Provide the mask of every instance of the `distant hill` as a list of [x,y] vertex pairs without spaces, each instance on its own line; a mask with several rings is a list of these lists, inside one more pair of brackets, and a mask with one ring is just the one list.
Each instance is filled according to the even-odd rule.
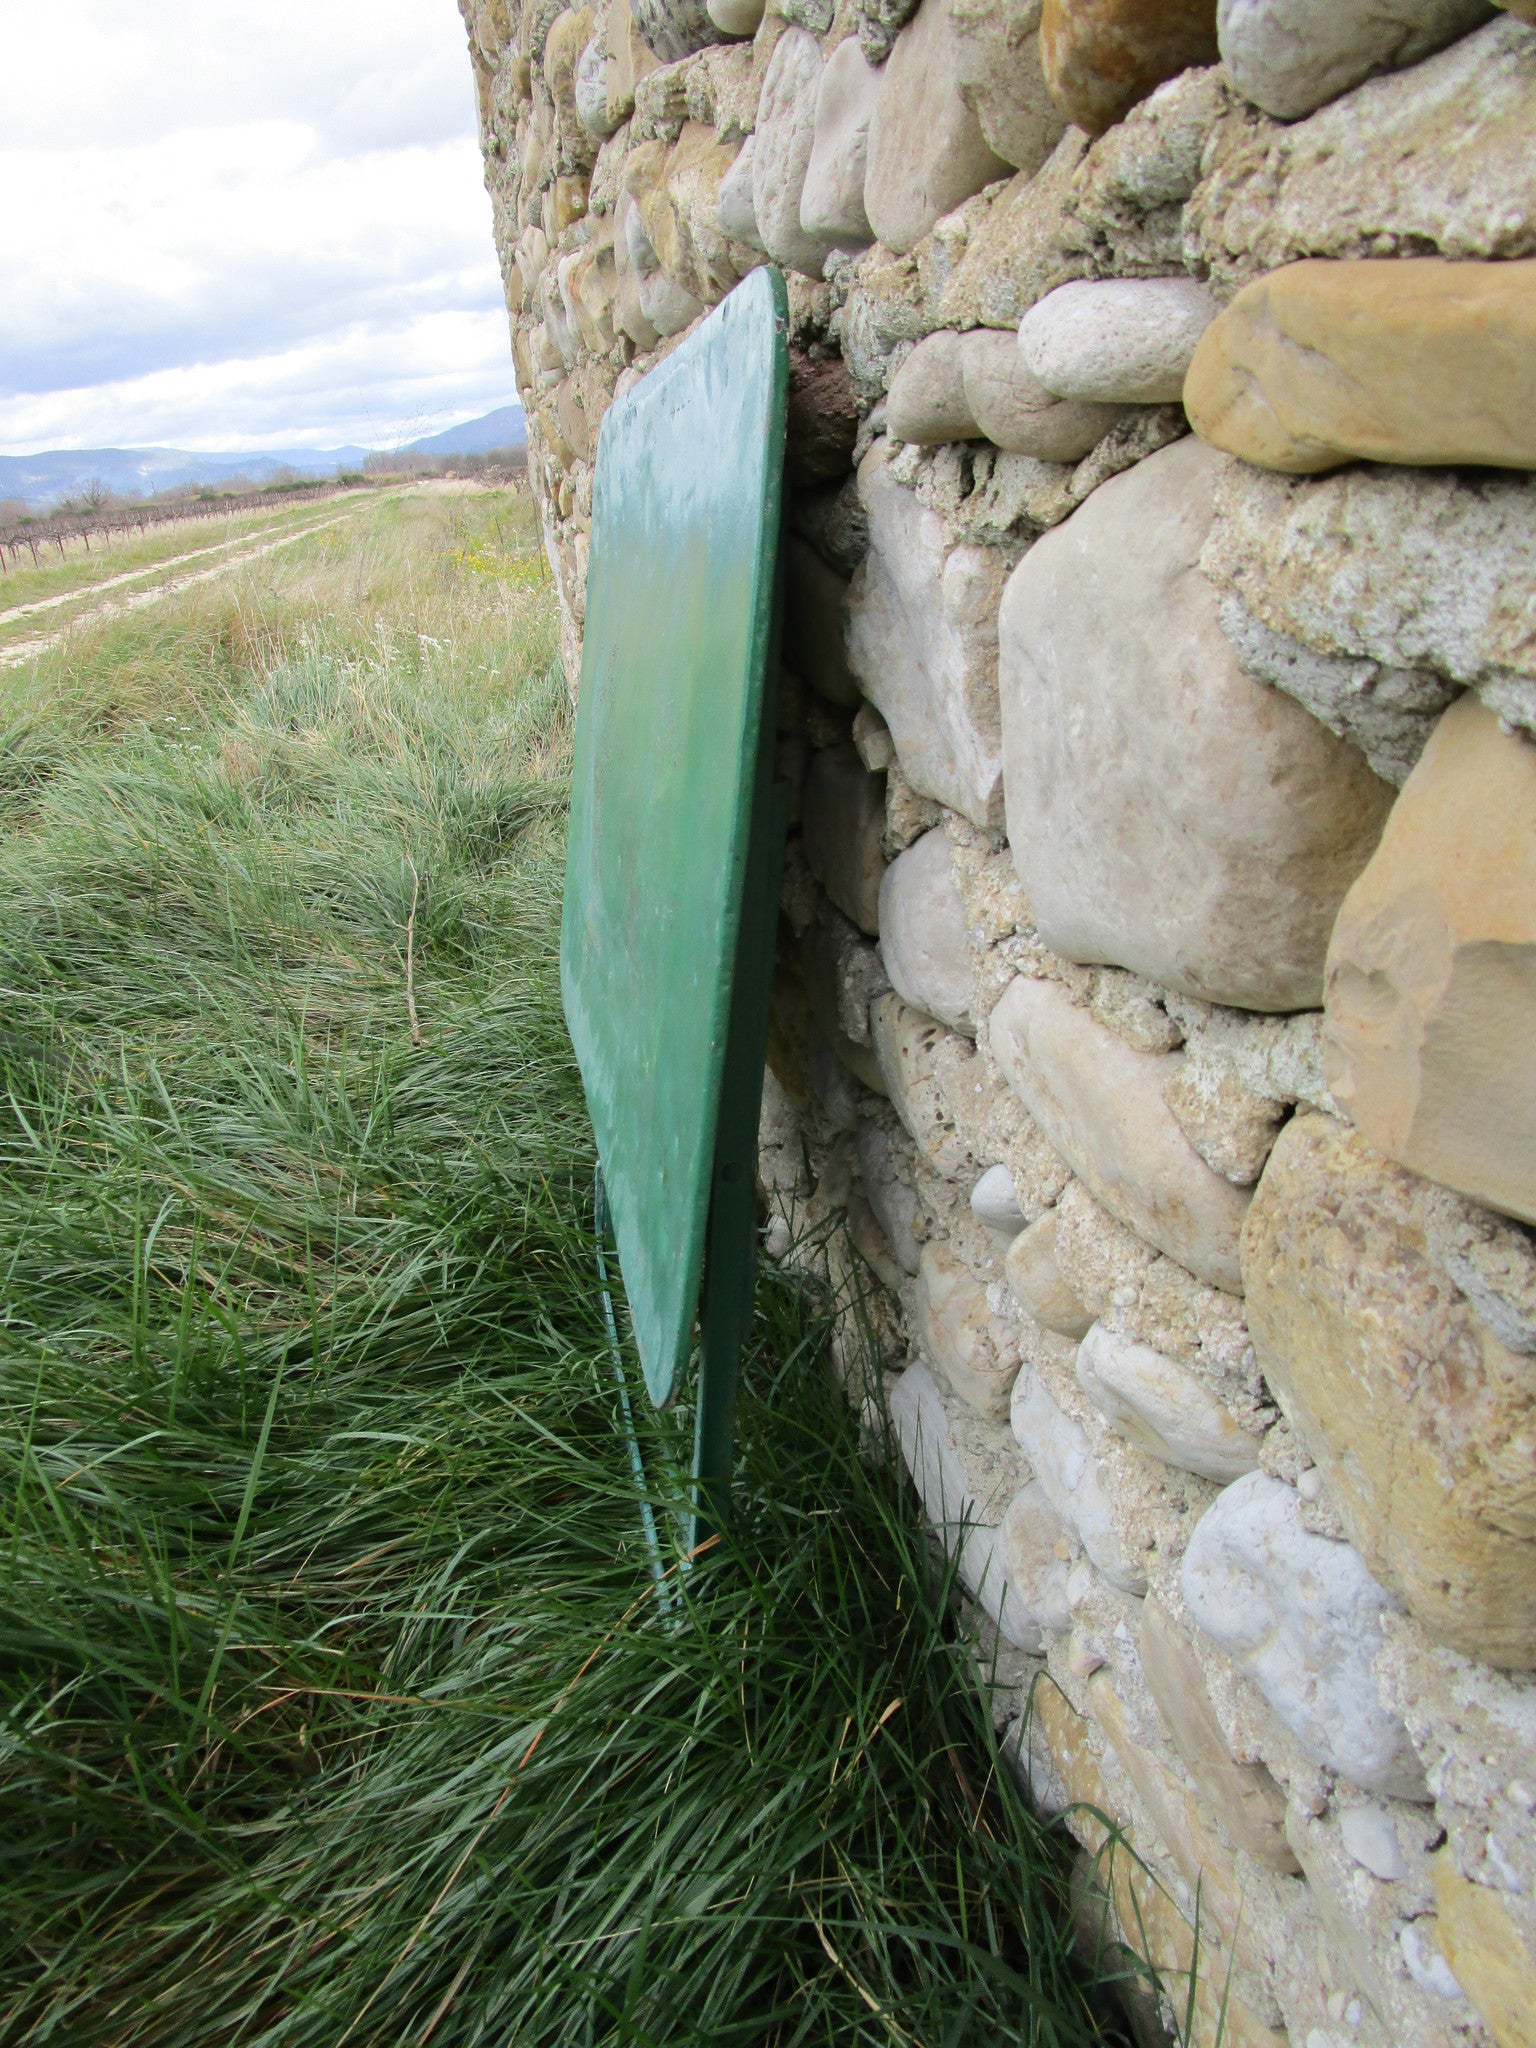
[[[370,451],[350,446],[330,449],[198,452],[168,448],[55,450],[20,456],[0,456],[0,499],[22,500],[32,509],[43,509],[98,482],[114,494],[134,495],[198,484],[217,485],[239,476],[260,484],[287,467],[305,476],[324,477],[361,465]],[[522,406],[510,405],[408,444],[401,452],[448,456],[522,445],[526,439]]]
[[514,404],[496,409],[486,415],[412,442],[405,452],[442,456],[484,453],[494,449],[523,446],[526,441],[526,425],[522,405]]
[[31,509],[40,509],[83,491],[98,481],[111,493],[133,495],[197,484],[218,485],[238,476],[262,483],[287,466],[309,476],[327,476],[362,463],[367,452],[359,448],[324,450],[204,453],[165,448],[107,449],[44,451],[26,456],[0,457],[0,498],[23,499]]

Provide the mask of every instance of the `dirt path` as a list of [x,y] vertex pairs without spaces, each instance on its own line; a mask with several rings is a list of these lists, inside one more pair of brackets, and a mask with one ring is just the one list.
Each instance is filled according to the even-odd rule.
[[0,624],[70,602],[74,599],[170,570],[190,561],[238,547],[244,548],[207,568],[123,597],[87,606],[56,631],[36,635],[0,649],[0,666],[18,666],[61,642],[77,626],[97,624],[157,602],[340,523],[353,516],[354,509],[253,546],[243,546],[250,536],[204,548],[92,585],[0,612]]

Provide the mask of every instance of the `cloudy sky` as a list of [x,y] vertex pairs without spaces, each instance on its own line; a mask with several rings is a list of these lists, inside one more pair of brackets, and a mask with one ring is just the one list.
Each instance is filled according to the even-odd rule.
[[516,400],[515,385],[475,133],[471,68],[454,0],[0,0],[0,453],[67,447],[169,445],[199,449],[391,445]]

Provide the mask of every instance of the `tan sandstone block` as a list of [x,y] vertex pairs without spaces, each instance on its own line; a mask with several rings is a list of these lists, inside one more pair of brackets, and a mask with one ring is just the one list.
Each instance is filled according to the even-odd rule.
[[1220,1727],[1198,1659],[1158,1599],[1149,1595],[1143,1605],[1139,1647],[1143,1675],[1180,1755],[1203,1796],[1232,1841],[1268,1867],[1284,1874],[1295,1874],[1300,1867],[1285,1835],[1285,1796],[1263,1763],[1239,1763],[1232,1755]]
[[585,393],[575,378],[569,376],[557,386],[554,395],[554,411],[563,439],[581,460],[590,461],[595,450],[597,424],[590,416]]
[[1303,1115],[1282,1130],[1242,1231],[1247,1317],[1260,1365],[1338,1503],[1346,1533],[1374,1575],[1437,1639],[1477,1659],[1511,1670],[1536,1668],[1536,1363],[1501,1344],[1430,1251],[1425,1228],[1434,1188],[1374,1153],[1362,1135],[1323,1115]]
[[893,993],[878,997],[869,1008],[872,1039],[884,1087],[897,1113],[929,1170],[943,1179],[973,1181],[978,1170],[947,1102],[940,1075],[947,1040],[969,1057],[972,1049],[929,1017],[907,1005]]
[[1040,31],[1042,67],[1053,101],[1068,120],[1095,137],[1116,123],[1161,83],[1192,66],[1217,62],[1216,0],[1044,0]]
[[615,339],[614,312],[618,291],[612,219],[608,217],[600,222],[592,240],[581,253],[571,272],[571,295],[584,340],[594,354],[605,354],[613,347]]
[[1192,360],[1183,392],[1190,420],[1202,438],[1260,467],[1305,475],[1355,459],[1408,464],[1473,464],[1520,468],[1536,467],[1536,260],[1500,262],[1425,259],[1294,263],[1249,283],[1206,330]]
[[1160,1838],[1192,1892],[1198,1890],[1207,1942],[1212,1922],[1219,1939],[1203,1962],[1218,1978],[1225,1974],[1226,1952],[1234,1953],[1239,1969],[1250,1973],[1267,1992],[1265,1959],[1246,1926],[1242,1888],[1229,1846],[1214,1830],[1187,1788],[1139,1741],[1107,1670],[1101,1669],[1090,1677],[1085,1688],[1089,1709],[1114,1750]]
[[1536,1963],[1499,1895],[1488,1887],[1470,1883],[1457,1872],[1447,1850],[1436,1859],[1435,1880],[1439,1941],[1453,1972],[1500,2048],[1536,2048]]
[[1008,1283],[1022,1307],[1049,1331],[1079,1342],[1093,1325],[1094,1318],[1060,1270],[1056,1251],[1060,1220],[1057,1209],[1050,1209],[1017,1234],[1008,1248],[1005,1264]]
[[665,179],[676,241],[652,239],[664,267],[707,306],[733,289],[741,274],[729,241],[716,222],[719,186],[735,160],[736,146],[719,142],[711,124],[690,121],[684,125],[667,159]]
[[734,148],[718,143],[709,123],[687,122],[672,147],[656,139],[630,149],[621,173],[621,188],[637,206],[646,237],[665,276],[700,305],[712,304],[732,288],[738,277],[731,245],[716,221],[716,200],[721,182],[735,160]]
[[[1069,1816],[1073,1834],[1092,1851],[1104,1851],[1099,1873],[1106,1881],[1122,1941],[1151,1963],[1182,2014],[1187,1999],[1188,1973],[1196,1951],[1193,1933],[1168,1892],[1140,1859],[1136,1837],[1121,1820],[1121,1840],[1108,1847],[1109,1832],[1091,1809],[1119,1819],[1089,1742],[1087,1724],[1048,1677],[1042,1677],[1031,1693],[1031,1712],[1069,1800],[1078,1809]],[[1189,2048],[1277,2048],[1286,2048],[1286,2033],[1269,2028],[1238,1995],[1227,1995],[1226,1972],[1202,1943]]]
[[1329,949],[1325,987],[1325,1074],[1332,1093],[1375,1146],[1415,1170],[1528,1222],[1536,1222],[1536,743],[1502,731],[1498,719],[1470,692],[1445,713],[1388,819],[1381,843],[1344,900]]
[[1021,1365],[1017,1342],[1008,1325],[991,1311],[986,1291],[949,1244],[932,1241],[923,1248],[912,1316],[916,1331],[932,1365],[962,1402],[989,1420],[1007,1421],[1012,1390]]
[[605,11],[605,42],[606,56],[604,76],[607,120],[615,129],[633,112],[636,85],[658,67],[658,61],[641,36],[633,18],[628,0],[607,0]]
[[592,33],[593,11],[590,6],[565,9],[549,28],[545,43],[543,63],[544,78],[555,104],[562,134],[569,138],[581,134],[575,98],[576,70],[581,53]]
[[543,227],[548,238],[552,243],[570,226],[586,214],[590,181],[582,175],[560,175],[555,179],[544,195]]

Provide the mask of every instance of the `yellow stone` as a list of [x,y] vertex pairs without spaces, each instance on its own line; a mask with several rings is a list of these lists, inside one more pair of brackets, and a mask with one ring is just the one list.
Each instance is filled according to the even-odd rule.
[[[1198,1803],[1182,1783],[1139,1741],[1107,1671],[1100,1669],[1085,1685],[1089,1709],[1116,1753],[1160,1839],[1171,1854],[1192,1894],[1198,1892],[1202,1909],[1219,1938],[1220,1949],[1235,1954],[1239,1970],[1248,1971],[1262,1985],[1266,1976],[1265,1960],[1246,1925],[1240,1884],[1229,1847],[1214,1831]],[[1226,1954],[1212,1953],[1205,1967],[1224,1974]]]
[[1193,66],[1217,62],[1216,0],[1044,0],[1040,29],[1041,63],[1050,97],[1067,120],[1097,137],[1164,81]]
[[[1066,1817],[1072,1832],[1091,1852],[1102,1853],[1100,1872],[1113,1904],[1121,1942],[1145,1958],[1159,1974],[1176,2008],[1183,2014],[1196,1947],[1193,1931],[1167,1891],[1141,1859],[1134,1833],[1116,1812],[1089,1742],[1087,1724],[1047,1676],[1033,1686],[1031,1711],[1073,1808]],[[1286,2048],[1287,2034],[1269,2027],[1228,1987],[1225,1965],[1201,1942],[1189,2048]],[[1115,1820],[1119,1839],[1113,1842],[1098,1813]]]
[[1506,1669],[1536,1669],[1536,1361],[1505,1348],[1428,1249],[1426,1208],[1431,1185],[1380,1157],[1359,1133],[1320,1113],[1297,1116],[1281,1133],[1244,1224],[1242,1257],[1247,1319],[1260,1366],[1294,1427],[1329,1483],[1348,1536],[1378,1581],[1405,1604],[1431,1635],[1472,1658]]
[[555,417],[564,441],[582,461],[590,461],[595,448],[595,432],[587,413],[584,395],[575,379],[568,376],[556,388],[554,402]]
[[630,116],[634,107],[635,89],[640,80],[658,67],[658,60],[643,41],[633,19],[628,0],[606,0],[606,60],[604,76],[607,121],[615,127]]
[[1439,1940],[1449,1966],[1500,2048],[1536,2048],[1536,1962],[1506,1906],[1494,1890],[1462,1879],[1446,1850],[1436,1859],[1435,1880]]
[[511,341],[516,382],[519,394],[526,404],[531,403],[535,387],[533,371],[526,331],[514,324],[511,335]]
[[575,105],[575,76],[581,53],[592,33],[593,13],[590,6],[567,9],[556,18],[547,34],[543,62],[544,78],[556,108],[562,130],[567,136],[582,135]]
[[1421,465],[1458,464],[1536,468],[1536,260],[1489,262],[1418,258],[1386,261],[1303,261],[1282,267],[1248,284],[1204,332],[1187,374],[1183,402],[1195,431],[1208,442],[1260,467],[1298,474],[1317,473],[1354,459]]
[[552,245],[571,224],[586,214],[590,182],[585,176],[563,175],[557,177],[544,195],[544,232]]
[[715,204],[720,182],[734,161],[735,149],[717,141],[711,125],[688,121],[671,147],[659,140],[645,141],[629,150],[622,172],[622,184],[638,206],[646,235],[665,274],[705,305],[716,303],[738,280],[729,242],[715,222]]
[[1536,743],[1502,730],[1497,718],[1471,693],[1446,711],[1388,818],[1380,845],[1344,899],[1331,940],[1325,972],[1325,1075],[1335,1098],[1377,1148],[1416,1171],[1529,1223],[1536,1223]]
[[1285,1834],[1285,1796],[1263,1763],[1239,1763],[1232,1755],[1220,1727],[1198,1659],[1156,1597],[1149,1595],[1143,1603],[1139,1646],[1142,1671],[1178,1751],[1216,1820],[1236,1844],[1271,1869],[1291,1876],[1300,1868]]
[[594,354],[607,354],[615,340],[613,311],[618,289],[614,249],[613,221],[611,214],[601,220],[592,240],[581,253],[571,272],[571,297],[584,342]]

